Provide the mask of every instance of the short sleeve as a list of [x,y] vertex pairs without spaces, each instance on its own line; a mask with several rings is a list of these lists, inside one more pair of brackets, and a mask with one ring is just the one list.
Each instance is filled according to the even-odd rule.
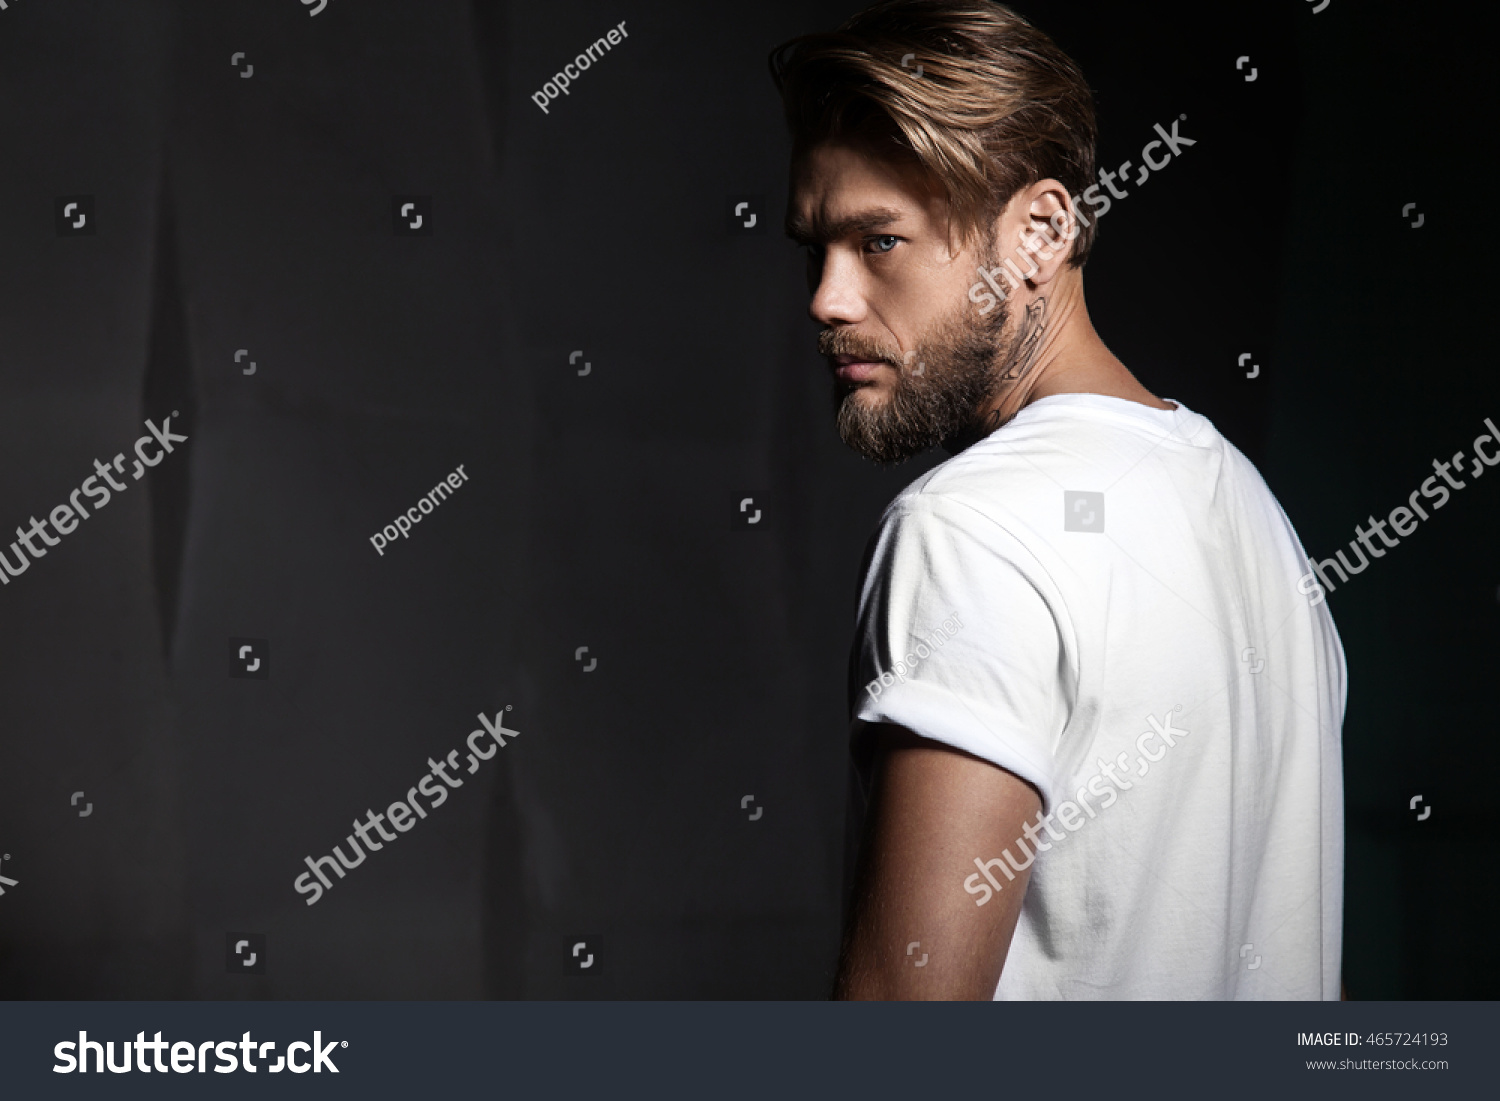
[[934,494],[911,494],[895,501],[874,538],[862,585],[851,674],[856,760],[869,760],[858,740],[869,734],[863,723],[890,723],[980,757],[1025,779],[1039,789],[1046,809],[1052,806],[1056,750],[1072,709],[1065,631],[1059,621],[1056,594],[1036,558],[1005,528],[965,503]]

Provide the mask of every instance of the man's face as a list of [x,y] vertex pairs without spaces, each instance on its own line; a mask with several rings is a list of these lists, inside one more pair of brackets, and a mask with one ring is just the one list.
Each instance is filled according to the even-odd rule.
[[877,463],[895,463],[964,433],[998,390],[1008,303],[983,315],[967,296],[979,263],[994,266],[989,250],[950,242],[945,198],[914,166],[875,157],[855,145],[825,144],[812,148],[793,165],[789,233],[809,250],[810,315],[825,327],[819,338],[819,352],[830,359],[839,432],[846,444]]

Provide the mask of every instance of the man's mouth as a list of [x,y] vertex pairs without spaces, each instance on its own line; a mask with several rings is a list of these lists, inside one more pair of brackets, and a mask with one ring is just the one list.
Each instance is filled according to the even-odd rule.
[[835,376],[841,381],[855,383],[871,381],[879,368],[889,366],[882,361],[864,359],[856,355],[844,354],[832,358]]

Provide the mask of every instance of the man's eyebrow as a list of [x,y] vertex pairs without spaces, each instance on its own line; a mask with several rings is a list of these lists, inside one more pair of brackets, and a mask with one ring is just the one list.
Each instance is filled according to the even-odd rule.
[[799,214],[789,213],[785,225],[785,234],[799,245],[823,245],[856,233],[864,233],[888,227],[905,216],[902,212],[892,208],[878,207],[857,212],[832,221],[824,221],[816,217],[809,221]]

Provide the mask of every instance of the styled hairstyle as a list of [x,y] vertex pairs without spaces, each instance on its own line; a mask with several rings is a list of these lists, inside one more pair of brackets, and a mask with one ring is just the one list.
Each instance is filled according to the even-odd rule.
[[[951,221],[964,241],[990,237],[993,221],[1018,190],[1047,177],[1061,181],[1074,199],[1094,183],[1096,130],[1092,94],[1078,66],[1043,33],[1007,7],[984,0],[882,0],[833,31],[802,36],[775,48],[768,61],[780,93],[796,156],[827,140],[860,142],[880,154],[917,161],[947,192]],[[1068,264],[1083,266],[1094,242],[1095,222],[1079,219]]]

